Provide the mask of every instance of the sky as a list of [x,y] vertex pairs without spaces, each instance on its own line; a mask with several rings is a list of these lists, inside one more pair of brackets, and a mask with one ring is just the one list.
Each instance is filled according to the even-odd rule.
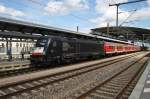
[[[76,27],[79,26],[79,30],[80,32],[89,33],[91,28],[95,28],[107,26],[107,23],[109,23],[109,26],[115,26],[116,20],[116,7],[114,6],[109,7],[109,4],[119,3],[131,1],[136,1],[134,0],[0,0],[0,17],[5,17],[34,23],[52,26],[60,28],[72,30],[76,31]],[[150,29],[150,0],[148,0],[142,2],[119,6],[119,25],[135,27],[146,28]]]

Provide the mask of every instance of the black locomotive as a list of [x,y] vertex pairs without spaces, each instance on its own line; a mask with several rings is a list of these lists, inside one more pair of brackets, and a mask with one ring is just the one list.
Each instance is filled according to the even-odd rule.
[[104,47],[103,45],[103,41],[99,41],[95,39],[92,40],[88,39],[84,39],[68,38],[64,37],[50,36],[45,36],[38,39],[35,47],[31,55],[31,63],[33,64],[37,64],[41,63],[48,64],[52,62],[56,62],[60,63],[68,61],[74,61],[82,59],[89,58],[98,57],[104,55],[103,51]]

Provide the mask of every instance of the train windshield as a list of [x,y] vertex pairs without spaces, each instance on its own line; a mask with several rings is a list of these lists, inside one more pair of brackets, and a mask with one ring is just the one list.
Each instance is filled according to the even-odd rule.
[[46,46],[48,42],[48,38],[41,38],[37,40],[36,47],[45,47]]

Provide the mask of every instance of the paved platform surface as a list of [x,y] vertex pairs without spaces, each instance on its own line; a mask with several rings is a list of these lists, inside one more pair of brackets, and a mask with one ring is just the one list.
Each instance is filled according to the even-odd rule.
[[17,64],[26,63],[30,61],[26,59],[24,60],[19,60],[7,61],[0,61],[0,67],[6,65]]
[[129,99],[150,99],[150,60],[146,68],[138,82],[130,96]]
[[141,95],[139,99],[150,99],[150,61],[148,65],[149,69],[149,70],[145,81],[143,89]]

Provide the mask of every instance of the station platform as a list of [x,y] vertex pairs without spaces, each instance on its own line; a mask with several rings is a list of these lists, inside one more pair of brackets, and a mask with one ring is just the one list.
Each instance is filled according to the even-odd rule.
[[131,94],[129,98],[130,99],[150,99],[150,61],[149,61],[146,68],[138,82]]
[[0,61],[0,67],[9,65],[16,64],[26,63],[30,61],[26,59],[22,60],[20,59],[18,60],[6,61]]

